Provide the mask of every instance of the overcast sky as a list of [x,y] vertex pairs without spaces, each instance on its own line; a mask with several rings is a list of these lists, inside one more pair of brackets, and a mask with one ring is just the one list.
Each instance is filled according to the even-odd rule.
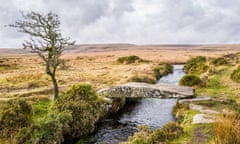
[[64,36],[69,36],[79,44],[86,43],[122,43],[145,44],[187,44],[210,43],[240,43],[240,0],[0,0],[0,22],[1,26],[0,31],[0,47],[16,47],[22,47],[23,40],[28,38],[23,34],[17,32],[15,29],[3,26],[11,23],[21,18],[19,11],[28,12],[32,10],[42,13],[52,11],[60,16],[62,32]]

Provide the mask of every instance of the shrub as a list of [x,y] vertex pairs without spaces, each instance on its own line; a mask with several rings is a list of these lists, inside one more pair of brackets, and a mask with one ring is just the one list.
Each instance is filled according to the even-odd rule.
[[198,76],[194,75],[186,75],[180,79],[179,84],[183,86],[199,86],[201,84],[201,80]]
[[22,100],[10,100],[1,108],[0,117],[0,135],[4,137],[8,137],[14,135],[20,128],[25,127],[30,125],[31,121],[32,106],[26,102]]
[[117,62],[125,64],[139,63],[142,62],[149,62],[146,60],[144,60],[137,56],[133,55],[131,56],[121,57],[117,59]]
[[184,121],[184,118],[186,114],[186,111],[189,110],[189,104],[180,104],[177,100],[177,102],[173,109],[173,114],[178,122],[181,123]]
[[233,114],[226,114],[224,117],[220,118],[219,122],[215,123],[214,126],[214,139],[215,143],[220,144],[239,144],[240,142],[240,119],[239,114],[235,114],[231,113]]
[[153,72],[156,80],[160,79],[161,78],[160,67],[155,67],[154,69],[153,67]]
[[158,80],[163,76],[168,75],[168,74],[173,72],[173,65],[169,64],[159,64],[159,65],[153,68],[153,73],[156,80]]
[[132,78],[127,81],[132,82],[142,82],[146,83],[155,84],[156,82],[153,78],[146,76],[138,77],[140,76],[133,76]]
[[166,63],[168,64],[164,64],[164,67],[162,71],[163,71],[162,75],[168,75],[169,73],[173,73],[173,65]]
[[19,144],[25,143],[28,144],[33,144],[31,143],[38,144],[44,144],[42,143],[49,144],[62,144],[60,143],[64,142],[64,134],[68,132],[69,132],[69,126],[68,124],[71,119],[71,114],[72,113],[64,111],[66,112],[53,112],[49,114],[40,121],[39,123],[31,125],[30,127],[26,127],[22,129],[19,132],[16,137],[16,143]]
[[184,69],[186,73],[191,74],[201,74],[205,72],[209,69],[209,65],[208,67],[205,63],[206,63],[206,58],[201,56],[198,56],[198,57],[191,59],[184,65]]
[[158,141],[163,142],[167,140],[172,140],[180,136],[183,132],[183,128],[178,124],[174,122],[170,122],[166,124],[163,127],[163,128],[156,130],[153,135],[154,135],[154,139]]
[[70,120],[69,124],[70,130],[66,134],[66,136],[72,138],[72,139],[79,138],[83,137],[93,132],[95,128],[95,124],[99,119],[105,112],[105,106],[99,101],[98,100],[95,92],[90,85],[85,85],[81,84],[79,85],[75,85],[65,93],[55,102],[54,107],[57,111],[67,111],[71,112],[72,119]]
[[217,58],[211,61],[211,65],[212,64],[215,66],[225,65],[228,64],[227,60],[225,58],[221,57],[219,58]]
[[159,143],[163,143],[169,140],[173,140],[173,139],[177,138],[183,134],[183,129],[181,126],[174,122],[171,122],[164,125],[163,128],[154,130],[155,131],[151,131],[145,126],[138,127],[140,128],[140,131],[136,133],[134,133],[134,135],[129,137],[127,142],[124,144],[144,144]]
[[31,125],[33,126],[23,128],[17,135],[16,138],[17,143],[22,144],[20,143],[32,144],[30,143],[40,144],[44,143],[49,144],[61,144],[67,138],[67,142],[71,143],[73,140],[81,138],[91,133],[95,128],[95,124],[104,113],[105,111],[105,107],[102,103],[97,97],[95,92],[90,85],[85,85],[81,84],[79,85],[75,85],[73,86],[59,97],[54,103],[52,108],[49,114],[42,119],[38,123]]
[[231,79],[236,82],[240,83],[240,65],[236,70],[235,69],[231,75]]

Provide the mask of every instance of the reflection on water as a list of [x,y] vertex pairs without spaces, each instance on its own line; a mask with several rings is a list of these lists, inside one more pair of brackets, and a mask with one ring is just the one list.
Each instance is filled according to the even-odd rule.
[[[148,98],[145,99],[141,99],[134,103],[128,103],[122,114],[113,116],[106,119],[100,124],[98,131],[94,134],[93,138],[93,142],[88,143],[105,144],[116,144],[123,141],[126,141],[128,137],[137,131],[137,125],[146,125],[150,128],[153,129],[162,127],[165,123],[174,120],[172,113],[172,109],[176,102],[176,99],[164,99]],[[166,76],[160,79],[157,83],[166,83],[177,84],[181,77],[185,74],[182,69],[184,67],[181,65],[175,65],[173,73]]]

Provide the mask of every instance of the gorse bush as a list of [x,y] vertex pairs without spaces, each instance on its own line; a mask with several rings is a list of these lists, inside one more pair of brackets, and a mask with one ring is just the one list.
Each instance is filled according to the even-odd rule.
[[211,61],[211,65],[212,64],[215,66],[225,65],[228,64],[227,60],[225,58],[221,57],[219,58],[217,58]]
[[155,84],[156,82],[157,81],[153,78],[146,76],[140,76],[142,77],[138,76],[134,76],[127,81],[132,82],[142,82],[146,83]]
[[186,75],[184,76],[180,79],[179,84],[183,86],[198,86],[202,84],[200,83],[202,83],[200,78],[198,76],[194,75]]
[[149,62],[149,61],[141,59],[140,57],[133,55],[131,56],[121,57],[117,59],[117,62],[125,64],[139,63],[144,62]]
[[231,75],[231,79],[236,82],[240,83],[240,66],[235,70],[233,71]]
[[23,127],[29,126],[31,123],[32,106],[26,102],[22,100],[11,100],[9,101],[1,107],[0,116],[0,135],[4,137],[9,137],[13,135],[20,129]]
[[174,122],[170,122],[166,124],[162,127],[164,128],[159,129],[154,132],[154,138],[158,141],[164,142],[164,141],[168,140],[172,140],[178,137],[182,134],[183,134],[183,128],[178,124]]
[[30,127],[26,127],[21,130],[17,135],[16,139],[19,144],[22,143],[33,144],[31,143],[40,144],[61,144],[67,137],[67,142],[72,143],[75,139],[79,139],[83,137],[88,135],[93,132],[95,128],[95,124],[99,119],[99,118],[105,114],[105,107],[102,102],[98,98],[95,92],[90,85],[79,84],[81,85],[75,85],[73,86],[59,97],[54,103],[49,114],[44,117],[38,123],[34,124]]
[[16,136],[16,143],[19,144],[25,143],[26,144],[62,144],[60,143],[64,142],[64,137],[65,133],[69,132],[70,128],[69,127],[69,123],[72,118],[71,117],[71,113],[66,111],[62,112],[53,112],[49,114],[40,121],[39,123],[31,125],[30,127],[26,127],[22,129],[21,130]]
[[184,66],[184,71],[189,74],[203,74],[201,73],[207,72],[207,71],[209,68],[210,67],[205,64],[206,62],[206,58],[202,56],[198,56],[198,57],[190,59]]
[[67,111],[71,112],[71,114],[72,118],[68,124],[69,124],[70,131],[66,133],[67,136],[73,138],[71,139],[79,138],[83,137],[93,132],[95,128],[95,124],[99,119],[100,117],[104,115],[105,111],[105,106],[99,101],[95,92],[90,85],[87,85],[82,84],[78,85],[75,85],[65,93],[56,101],[54,105],[54,109],[57,111]]

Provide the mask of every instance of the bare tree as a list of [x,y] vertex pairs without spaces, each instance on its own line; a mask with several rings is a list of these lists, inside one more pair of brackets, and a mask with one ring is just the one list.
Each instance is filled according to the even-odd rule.
[[36,53],[45,62],[46,70],[46,74],[50,76],[53,84],[54,100],[58,97],[59,90],[57,81],[56,76],[56,72],[57,68],[63,61],[60,57],[62,54],[64,49],[70,45],[74,45],[75,41],[71,42],[70,43],[70,38],[66,38],[62,37],[62,35],[60,31],[60,23],[58,15],[51,12],[50,12],[46,14],[42,14],[35,12],[31,12],[26,14],[22,13],[22,15],[23,19],[21,20],[16,21],[15,24],[9,25],[11,27],[17,28],[19,32],[27,33],[30,37],[30,39],[24,41],[23,46],[26,49],[30,49],[31,53]]

